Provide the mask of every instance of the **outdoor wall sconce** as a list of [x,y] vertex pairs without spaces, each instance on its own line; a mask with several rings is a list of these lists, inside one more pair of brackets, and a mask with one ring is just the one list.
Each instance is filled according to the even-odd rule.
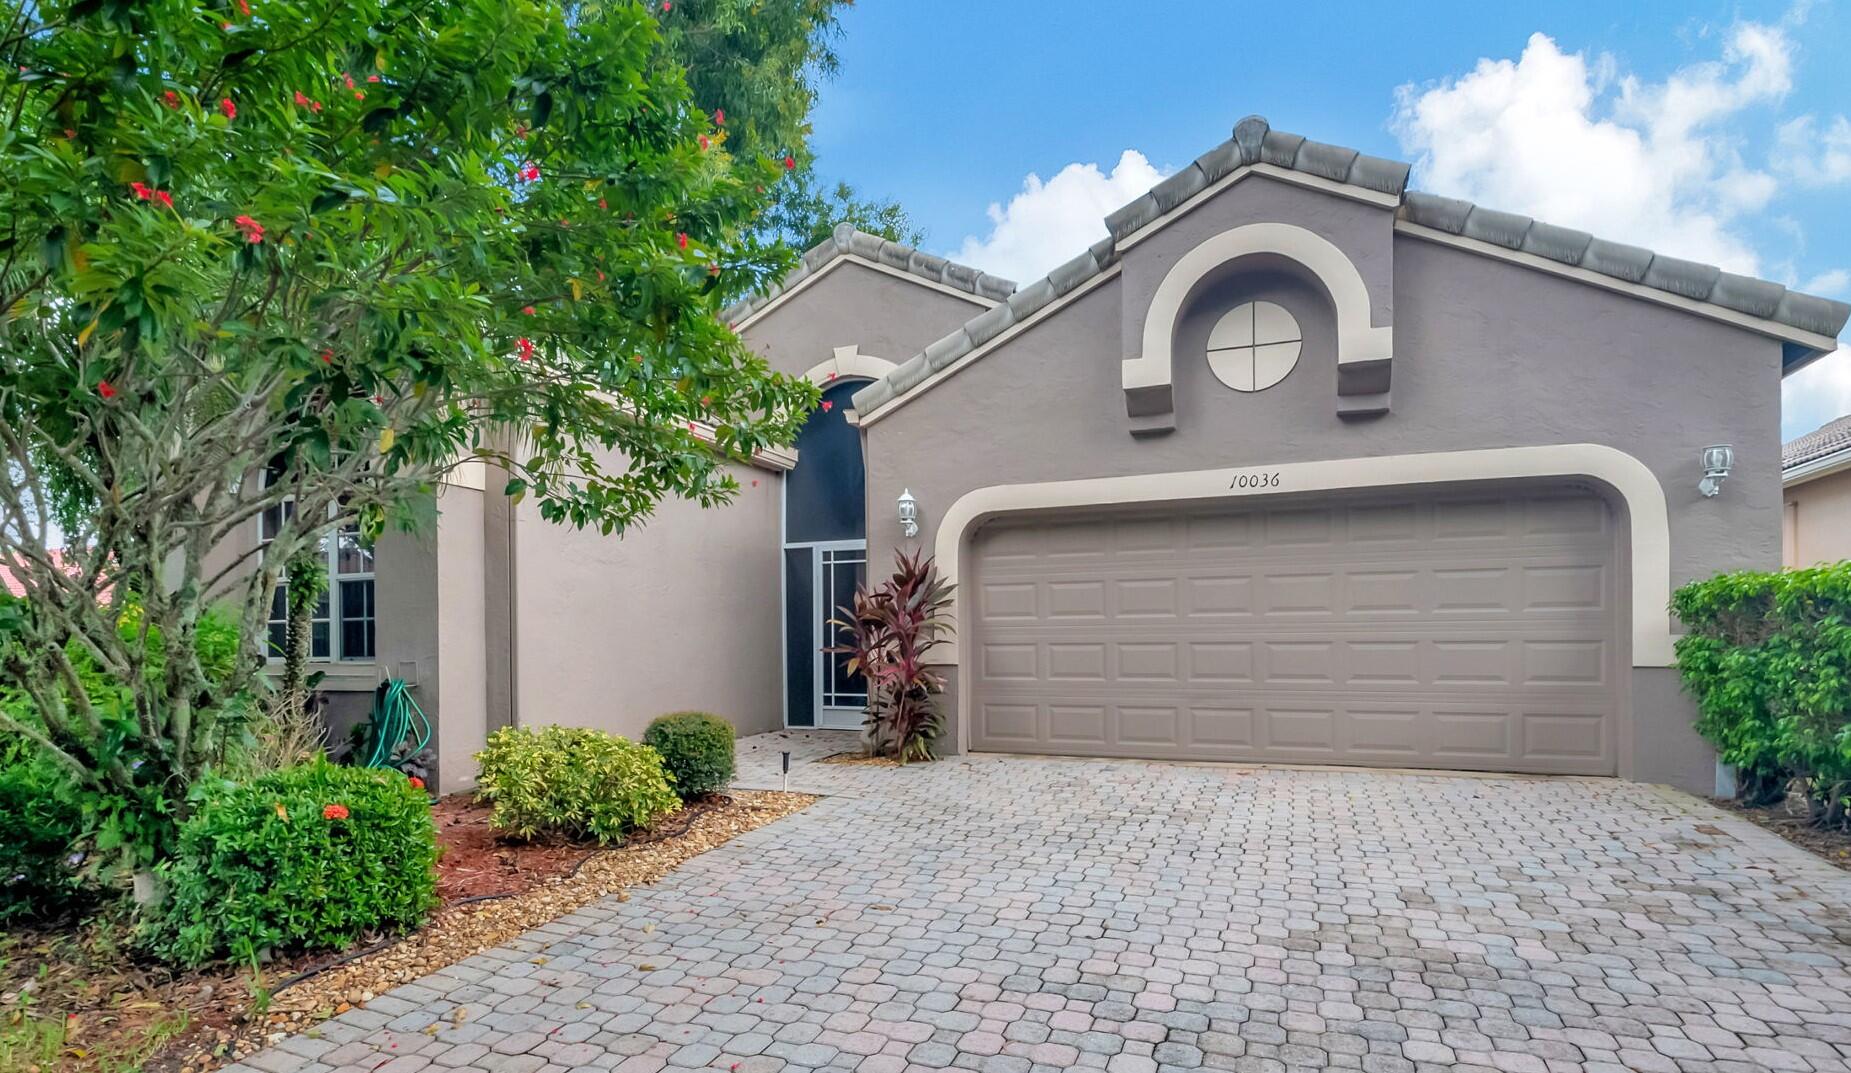
[[1703,449],[1702,460],[1704,475],[1699,484],[1699,490],[1706,498],[1718,495],[1724,481],[1731,473],[1733,462],[1733,450],[1731,445],[1712,445]]
[[909,490],[904,490],[897,500],[897,513],[904,536],[908,538],[915,538],[919,535],[920,527],[918,523],[917,502]]

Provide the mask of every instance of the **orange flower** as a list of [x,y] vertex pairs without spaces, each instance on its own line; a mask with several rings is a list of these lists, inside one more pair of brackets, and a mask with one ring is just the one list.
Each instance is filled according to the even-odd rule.
[[420,777],[414,776],[410,776],[408,781],[413,788],[421,790],[425,788],[425,782]]
[[349,818],[350,814],[349,810],[343,805],[336,803],[325,806],[322,812],[324,818],[330,820],[345,820]]

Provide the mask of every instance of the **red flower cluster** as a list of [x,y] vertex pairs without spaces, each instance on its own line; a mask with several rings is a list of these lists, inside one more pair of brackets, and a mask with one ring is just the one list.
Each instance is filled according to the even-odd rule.
[[524,362],[531,361],[534,351],[534,346],[531,340],[525,337],[522,337],[517,340],[517,353],[519,360]]
[[530,162],[526,162],[523,166],[520,172],[521,178],[529,182],[539,181],[540,176],[540,170],[537,164]]
[[236,0],[242,14],[248,18],[251,14],[251,9],[247,0]]
[[725,114],[724,109],[716,109],[713,119],[716,125],[725,125]]
[[173,208],[173,200],[169,192],[152,188],[141,182],[135,181],[130,184],[131,189],[140,200],[151,201],[163,207]]
[[117,393],[116,389],[106,380],[98,381],[96,389],[99,396],[105,400],[112,399]]
[[784,160],[784,165],[787,171],[795,170],[796,164],[793,156],[787,155]]
[[235,226],[239,228],[247,241],[252,244],[262,243],[266,234],[262,225],[252,217],[248,215],[238,215],[233,221]]
[[171,110],[179,109],[180,99],[176,91],[169,89],[163,95],[163,103]]
[[532,316],[536,314],[536,308],[532,305],[527,305],[522,308],[521,312],[525,315]]
[[234,102],[231,98],[227,97],[221,99],[219,107],[221,112],[229,120],[235,119],[237,114],[237,108]]
[[319,356],[320,360],[325,364],[332,364],[334,356],[332,349],[324,349]]
[[684,250],[688,248],[689,242],[689,237],[685,232],[677,233],[677,243],[679,247]]
[[330,820],[347,820],[350,816],[350,811],[343,805],[337,803],[326,805],[322,811],[323,818]]
[[701,150],[706,151],[710,146],[710,139],[704,134],[698,136],[697,141]]
[[322,104],[317,100],[311,99],[300,91],[294,92],[294,102],[299,106],[307,106],[312,112],[319,113],[322,109]]

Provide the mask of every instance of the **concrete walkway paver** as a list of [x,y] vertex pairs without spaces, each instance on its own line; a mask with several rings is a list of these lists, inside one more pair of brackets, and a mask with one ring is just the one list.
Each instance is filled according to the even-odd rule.
[[793,751],[792,786],[834,796],[702,856],[623,903],[608,899],[390,994],[235,1066],[275,1073],[564,1073],[571,1070],[855,1070],[867,1073],[953,1068],[990,1072],[1358,1069],[1374,1073],[1485,1069],[1510,1073],[1851,1069],[1851,877],[1688,796],[1615,781],[972,757],[898,769],[813,763],[852,737],[790,732],[741,742],[741,785],[778,787],[778,752]]

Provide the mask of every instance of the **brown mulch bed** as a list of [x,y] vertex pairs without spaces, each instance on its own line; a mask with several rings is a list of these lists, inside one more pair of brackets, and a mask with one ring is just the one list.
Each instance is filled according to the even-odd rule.
[[[685,861],[738,835],[805,808],[817,798],[807,794],[740,790],[698,801],[618,847],[500,842],[487,825],[488,811],[459,794],[436,802],[433,809],[443,850],[437,867],[440,906],[418,932],[332,957],[324,953],[276,960],[264,966],[258,982],[247,968],[220,966],[182,974],[138,962],[122,947],[120,925],[92,921],[80,927],[0,935],[0,1034],[25,1011],[40,1021],[63,1019],[64,1038],[55,1063],[26,1066],[27,1073],[135,1069],[156,1073],[203,1073],[365,1002],[401,984],[470,956],[609,894],[626,900],[625,888],[655,881]],[[274,993],[263,1012],[257,1013],[258,984]]]
[[896,759],[886,756],[871,756],[858,752],[842,752],[825,756],[816,762],[824,764],[887,767],[897,767],[902,766]]
[[1730,800],[1717,800],[1716,805],[1776,834],[1838,868],[1851,871],[1851,830],[1815,827],[1805,816],[1792,813],[1782,804],[1759,807],[1749,807]]

